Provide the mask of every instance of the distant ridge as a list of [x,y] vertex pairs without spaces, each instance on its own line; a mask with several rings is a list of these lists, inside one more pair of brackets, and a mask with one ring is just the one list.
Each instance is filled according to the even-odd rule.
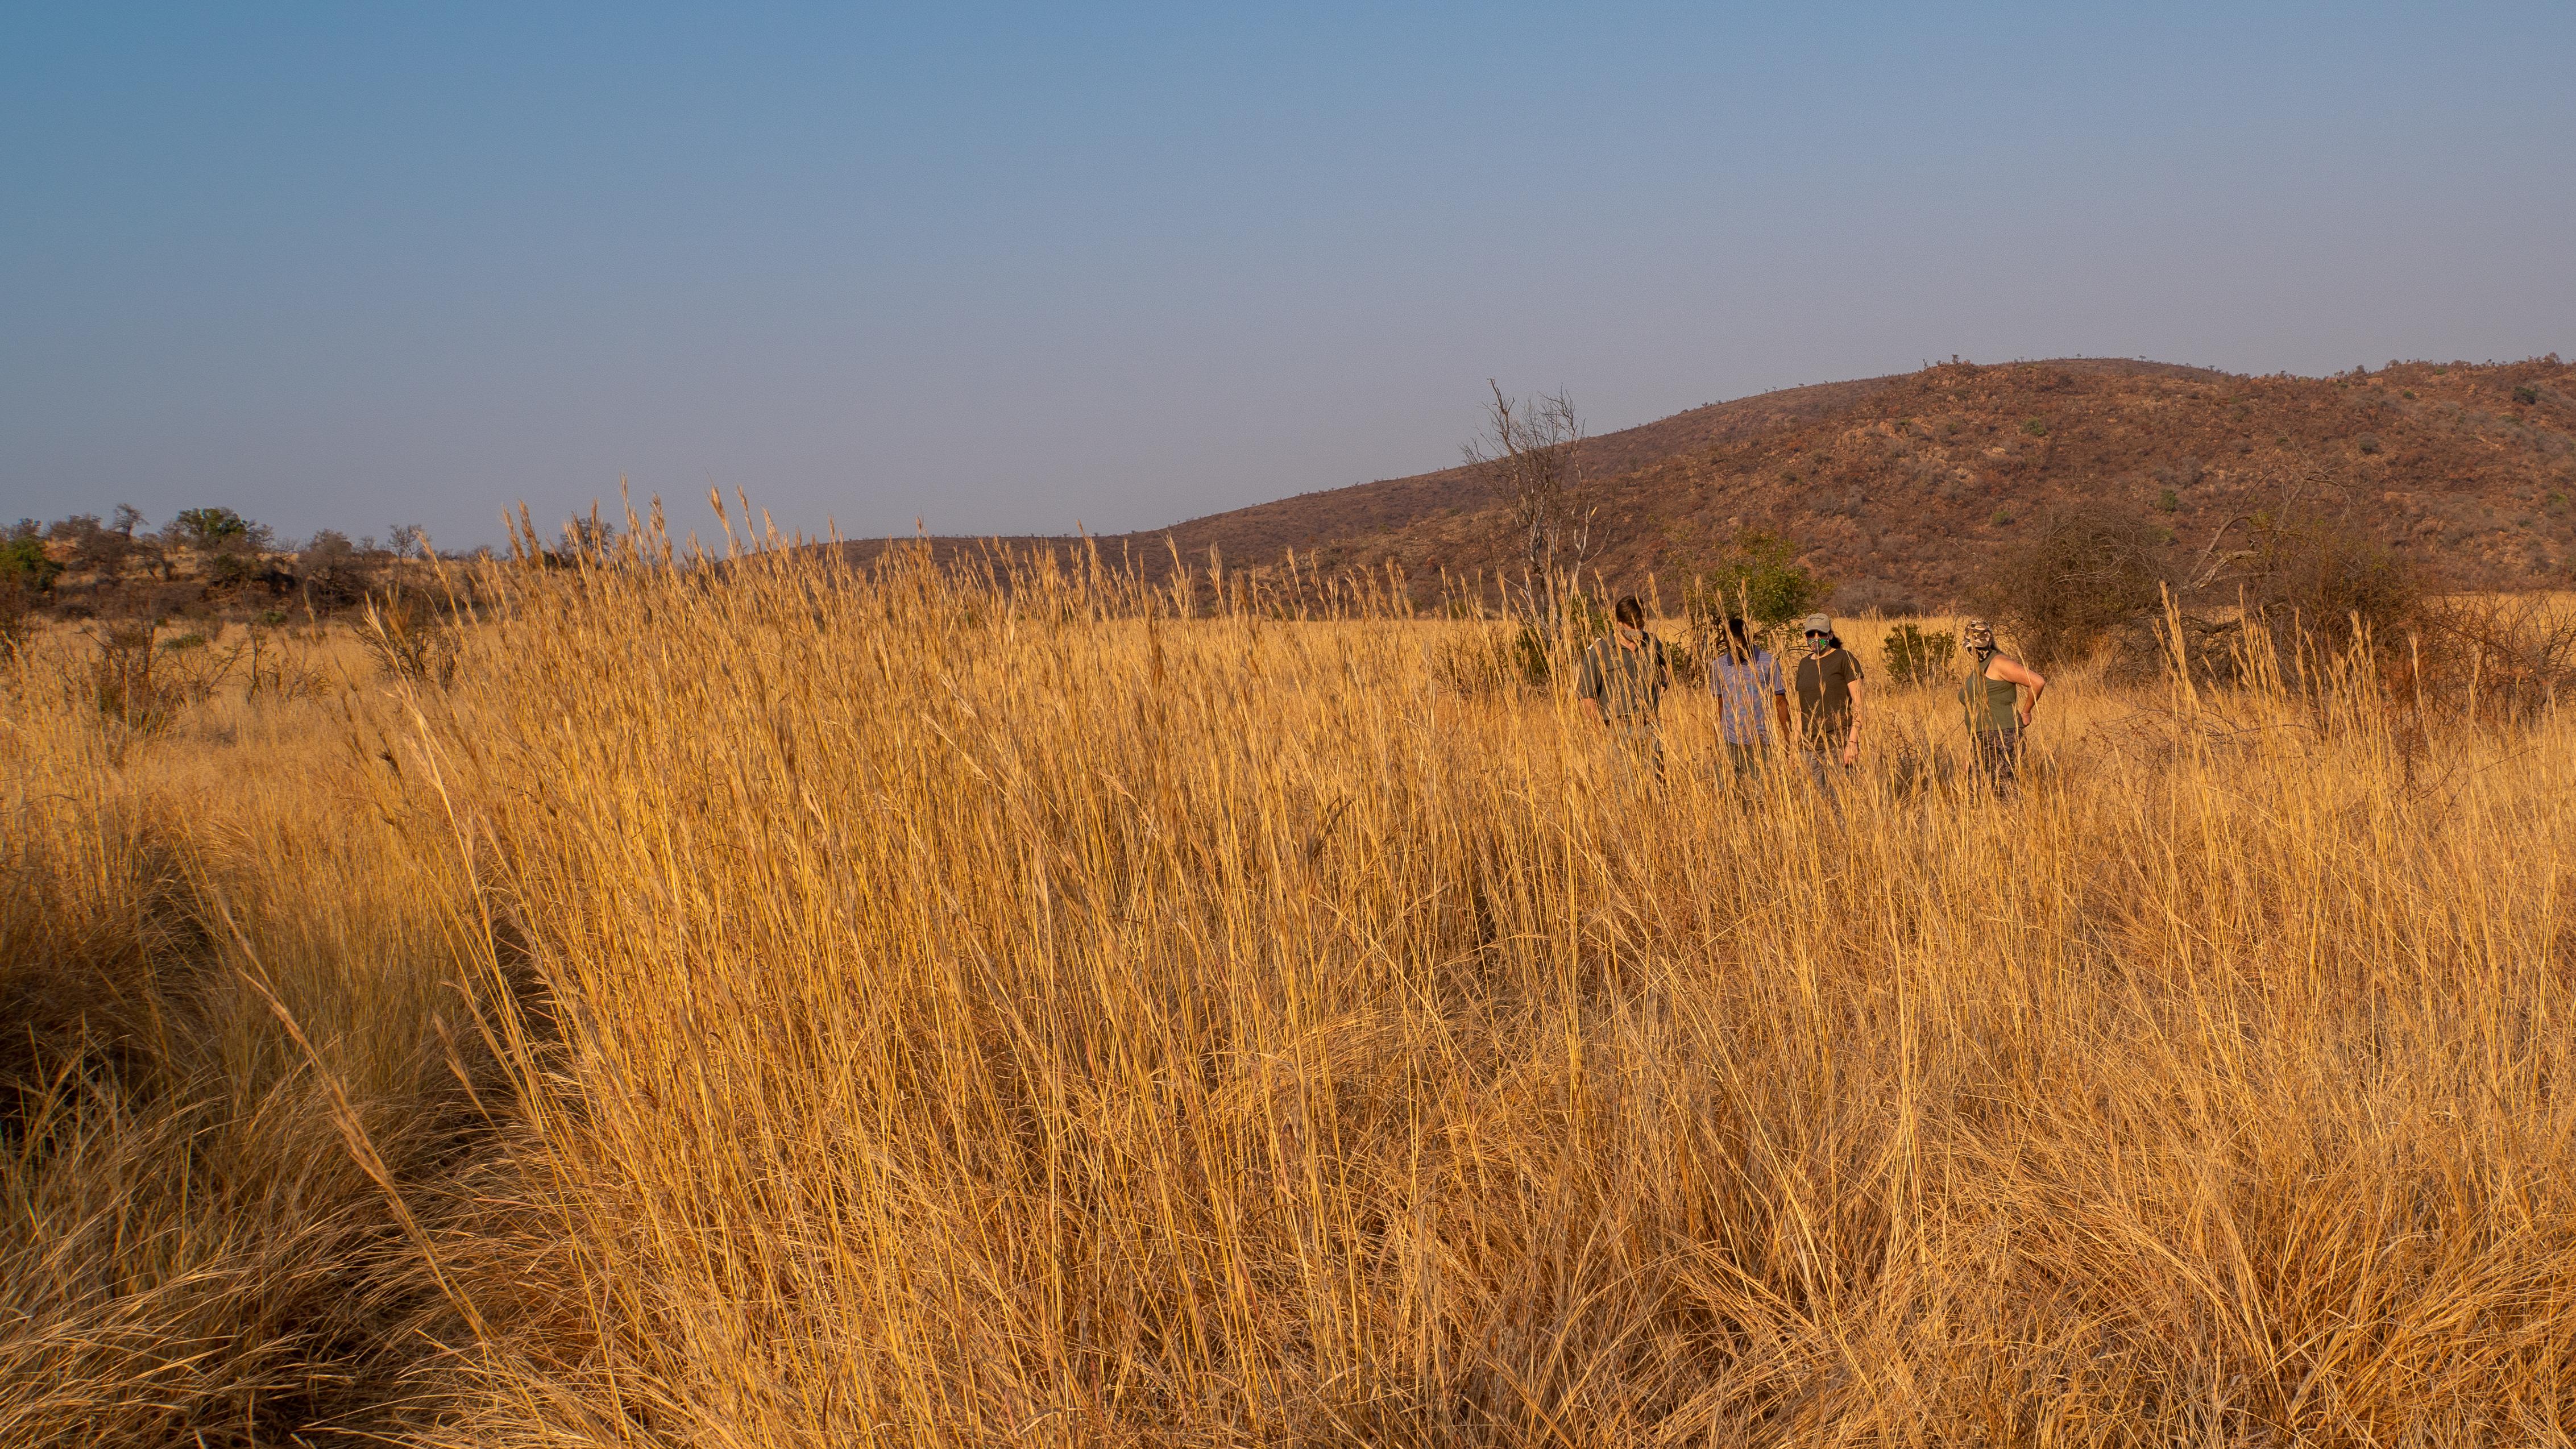
[[[1948,602],[1965,592],[1990,554],[2047,507],[2082,497],[2135,508],[2182,547],[2197,548],[2228,516],[2274,505],[2287,493],[2352,516],[2459,587],[2567,587],[2576,545],[2576,371],[2552,356],[2513,364],[2409,363],[2329,377],[2253,376],[2140,360],[2080,358],[1991,365],[1940,363],[1912,373],[1791,388],[1704,406],[1588,440],[1584,462],[1601,489],[1602,576],[1616,588],[1642,588],[1712,561],[1745,529],[1765,529],[1796,541],[1811,562],[1841,581],[1844,607]],[[1500,544],[1492,500],[1467,468],[1317,491],[1095,541],[1105,556],[1163,576],[1176,552],[1195,569],[1215,550],[1227,568],[1266,572],[1294,549],[1302,565],[1334,573],[1400,566],[1420,601],[1438,596],[1442,577],[1518,571]],[[1024,549],[1066,550],[1077,540],[1038,536],[996,540]],[[956,558],[983,540],[930,539],[936,557]],[[886,543],[844,545],[864,557]]]

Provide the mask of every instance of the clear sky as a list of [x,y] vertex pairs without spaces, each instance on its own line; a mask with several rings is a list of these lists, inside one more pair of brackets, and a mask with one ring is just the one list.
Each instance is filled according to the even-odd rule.
[[743,488],[787,525],[853,533],[1121,530],[1453,462],[1489,375],[1511,390],[1568,387],[1601,431],[1767,388],[1908,369],[1928,358],[2127,354],[2257,371],[2576,351],[2576,3],[2350,6],[991,6],[359,5],[11,5],[0,18],[0,517],[223,503],[290,533],[418,520],[448,545],[494,540],[507,502],[557,518],[628,477],[699,521],[708,484]]

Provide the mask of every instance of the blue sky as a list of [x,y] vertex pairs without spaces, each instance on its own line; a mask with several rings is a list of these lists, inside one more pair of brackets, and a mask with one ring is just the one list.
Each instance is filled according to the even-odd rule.
[[2130,354],[2258,371],[2576,351],[2576,6],[1863,7],[1175,6],[679,7],[30,6],[0,17],[0,516],[225,503],[290,533],[422,521],[445,544],[490,541],[515,500],[556,518],[630,479],[693,521],[708,484],[745,489],[785,525],[861,534],[1127,529],[1453,462],[1484,387],[1570,389],[1600,431],[1766,388],[1907,369],[1928,358]]

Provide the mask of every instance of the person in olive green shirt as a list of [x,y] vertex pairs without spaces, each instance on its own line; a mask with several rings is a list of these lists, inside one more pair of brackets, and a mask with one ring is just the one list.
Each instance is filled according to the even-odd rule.
[[1634,596],[1623,596],[1613,608],[1613,632],[1591,644],[1580,659],[1576,691],[1592,717],[1616,734],[1629,761],[1646,766],[1659,781],[1663,774],[1663,754],[1659,723],[1660,697],[1671,676],[1664,644],[1645,629],[1642,605]]
[[1992,625],[1984,619],[1969,619],[1961,629],[1961,642],[1973,665],[1958,691],[1978,770],[1998,794],[2009,793],[2017,777],[2023,738],[2047,683],[2043,676],[1998,650]]
[[1866,689],[1860,663],[1840,642],[1827,615],[1811,614],[1801,623],[1809,653],[1798,662],[1794,683],[1800,702],[1802,752],[1817,783],[1827,783],[1835,763],[1847,768],[1857,764],[1861,731],[1865,716]]

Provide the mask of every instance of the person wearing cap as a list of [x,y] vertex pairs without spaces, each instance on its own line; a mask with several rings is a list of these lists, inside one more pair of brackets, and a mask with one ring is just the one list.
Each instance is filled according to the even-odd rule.
[[1577,693],[1594,719],[1613,731],[1621,743],[1626,763],[1643,765],[1660,781],[1664,769],[1659,723],[1660,696],[1671,675],[1663,643],[1645,629],[1642,604],[1633,596],[1623,596],[1614,605],[1612,633],[1587,647],[1578,670]]
[[1786,692],[1777,658],[1750,638],[1744,618],[1730,615],[1718,649],[1709,663],[1708,686],[1719,702],[1721,740],[1735,775],[1741,777],[1760,769],[1771,747],[1775,714],[1780,737],[1788,735],[1790,723]]
[[1991,622],[1972,618],[1961,627],[1961,644],[1972,659],[1972,668],[1958,691],[1978,770],[1998,793],[2008,793],[2017,776],[2023,737],[2046,685],[2044,677],[1998,649]]
[[1809,651],[1796,667],[1795,686],[1799,699],[1803,755],[1819,784],[1827,780],[1835,763],[1848,768],[1858,762],[1860,733],[1865,713],[1865,689],[1860,661],[1841,645],[1828,615],[1808,615],[1800,625]]

